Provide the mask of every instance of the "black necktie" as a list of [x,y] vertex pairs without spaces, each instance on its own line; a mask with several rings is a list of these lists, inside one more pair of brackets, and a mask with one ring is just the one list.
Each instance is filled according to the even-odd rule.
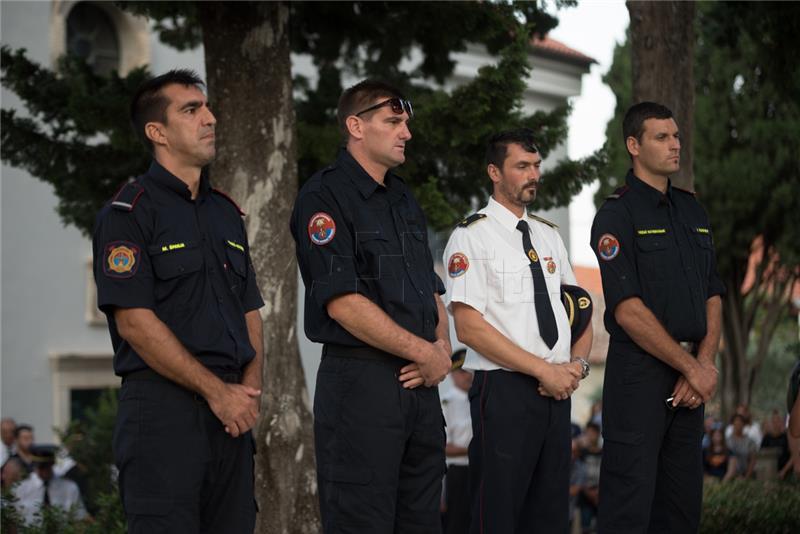
[[558,332],[548,290],[546,285],[538,255],[533,247],[530,239],[528,222],[520,220],[516,227],[522,234],[522,242],[524,251],[530,262],[529,266],[532,274],[534,291],[534,303],[536,311],[540,335],[550,349],[552,349],[558,339]]

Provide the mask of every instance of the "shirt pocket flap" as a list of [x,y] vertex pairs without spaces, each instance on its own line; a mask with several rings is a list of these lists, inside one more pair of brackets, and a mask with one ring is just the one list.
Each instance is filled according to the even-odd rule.
[[244,246],[232,240],[226,240],[225,243],[226,249],[226,253],[230,266],[235,273],[242,277],[246,277],[247,269]]
[[647,236],[640,236],[636,238],[637,247],[644,252],[648,252],[666,249],[668,245],[666,235],[649,235]]
[[203,264],[203,259],[202,254],[196,243],[181,243],[179,248],[168,249],[169,245],[165,246],[150,247],[152,265],[155,274],[157,278],[164,280],[170,279],[187,274],[199,271]]

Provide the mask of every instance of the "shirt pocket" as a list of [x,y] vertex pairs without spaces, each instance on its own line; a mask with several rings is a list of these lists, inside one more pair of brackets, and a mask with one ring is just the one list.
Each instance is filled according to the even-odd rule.
[[694,235],[694,241],[696,245],[696,254],[698,262],[698,267],[702,275],[707,276],[711,273],[712,257],[714,252],[712,236],[707,228],[691,228],[690,230]]
[[197,290],[200,284],[199,272],[204,264],[202,252],[196,242],[179,242],[168,244],[156,245],[148,248],[155,277],[155,296],[156,302],[162,305],[177,306],[189,306],[193,295],[198,295]]
[[226,271],[231,288],[235,293],[242,287],[247,277],[247,259],[244,245],[238,240],[228,239],[224,239],[223,244],[225,249],[226,259]]
[[358,275],[361,280],[379,280],[396,278],[395,271],[395,264],[404,261],[402,254],[393,254],[390,248],[390,240],[381,227],[377,227],[373,229],[356,231],[356,256],[358,260],[359,270]]
[[499,303],[520,303],[533,301],[533,288],[529,262],[525,260],[501,260],[491,262],[489,272],[489,285],[491,289],[490,298]]
[[660,281],[669,278],[669,266],[671,263],[669,255],[669,234],[655,234],[655,235],[636,236],[637,260],[637,265],[640,278],[646,281]]

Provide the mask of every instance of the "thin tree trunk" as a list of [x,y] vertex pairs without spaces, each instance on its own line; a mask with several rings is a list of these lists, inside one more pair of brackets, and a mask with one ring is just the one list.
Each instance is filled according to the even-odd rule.
[[312,434],[313,426],[296,334],[297,268],[288,226],[291,209],[297,189],[294,113],[293,109],[288,28],[289,8],[284,2],[197,2],[198,13],[203,32],[210,102],[217,119],[217,158],[212,170],[214,183],[229,193],[247,214],[245,220],[257,277],[266,305],[261,311],[265,335],[265,361],[260,420],[256,430],[256,496],[260,509],[255,532],[267,534],[316,534],[320,529]]
[[656,101],[669,107],[673,112],[680,131],[682,147],[680,171],[672,179],[676,186],[693,191],[693,159],[692,140],[694,105],[693,52],[695,35],[694,30],[695,2],[671,1],[630,1],[626,3],[630,16],[630,33],[631,37],[633,102]]

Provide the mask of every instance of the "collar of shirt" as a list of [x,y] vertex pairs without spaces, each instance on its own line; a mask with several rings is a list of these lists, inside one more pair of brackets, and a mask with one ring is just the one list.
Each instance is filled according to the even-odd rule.
[[491,216],[499,222],[504,229],[511,233],[517,232],[517,225],[520,220],[526,220],[528,217],[519,218],[504,206],[498,202],[490,195],[489,201],[484,210],[486,214]]
[[[378,182],[376,182],[345,148],[341,148],[337,158],[337,162],[351,179],[354,184],[365,199],[369,199],[381,186]],[[384,183],[386,192],[394,199],[402,197],[404,193],[403,181],[389,171],[385,174]]]
[[[187,184],[170,172],[154,159],[148,171],[148,175],[158,184],[176,193],[185,199],[191,201],[191,192]],[[209,192],[210,186],[207,167],[204,167],[201,172],[198,198],[203,196]]]
[[646,183],[635,175],[630,169],[626,177],[626,183],[630,189],[642,197],[651,204],[657,206],[662,204],[671,202],[672,196],[672,191],[671,180],[668,179],[666,193],[664,193]]

